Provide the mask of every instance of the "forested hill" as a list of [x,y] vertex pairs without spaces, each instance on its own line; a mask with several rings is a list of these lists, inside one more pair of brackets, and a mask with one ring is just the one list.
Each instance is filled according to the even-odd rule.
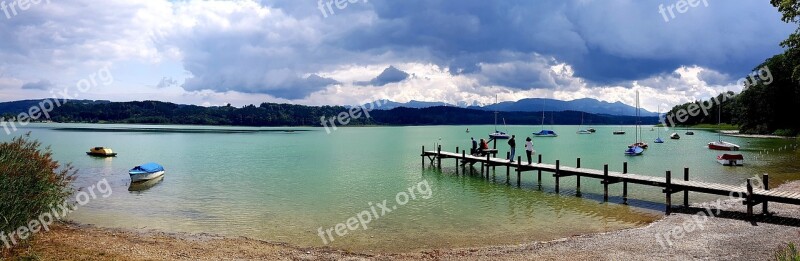
[[[50,120],[57,122],[122,123],[214,125],[261,126],[321,126],[321,117],[331,118],[349,110],[341,106],[310,106],[285,104],[263,103],[258,106],[250,105],[239,108],[230,106],[214,107],[206,107],[191,105],[184,105],[155,101],[114,102],[70,101],[52,111]],[[494,113],[489,111],[452,107],[431,107],[422,109],[410,108],[396,108],[389,110],[374,110],[369,112],[369,119],[364,115],[350,119],[349,126],[366,125],[431,125],[494,124]],[[499,122],[505,121],[508,125],[539,125],[542,120],[542,112],[501,112]],[[629,116],[616,116],[589,114],[583,115],[586,125],[621,124],[635,124],[637,118]],[[582,113],[573,111],[545,113],[545,124],[553,124],[581,124]],[[657,117],[642,117],[640,121],[644,124],[657,124]],[[3,116],[10,120],[16,113],[7,112]]]

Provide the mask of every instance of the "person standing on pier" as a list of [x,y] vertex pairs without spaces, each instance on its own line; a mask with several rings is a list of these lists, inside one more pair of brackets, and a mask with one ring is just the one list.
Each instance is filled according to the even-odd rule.
[[476,155],[477,150],[478,148],[478,144],[476,140],[474,140],[474,137],[471,137],[471,151],[470,155]]
[[526,140],[525,147],[528,164],[531,164],[532,162],[532,155],[534,151],[532,141],[530,137],[527,137]]
[[511,139],[508,142],[509,147],[510,145],[510,162],[514,163],[515,151],[516,144],[515,139],[515,135],[512,135]]

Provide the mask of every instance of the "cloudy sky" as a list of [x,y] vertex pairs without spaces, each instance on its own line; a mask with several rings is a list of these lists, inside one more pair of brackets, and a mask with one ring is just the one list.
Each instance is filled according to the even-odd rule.
[[[0,0],[6,8],[0,11],[0,101],[49,97],[66,89],[76,98],[121,101],[152,99],[197,105],[244,104],[267,102],[284,102],[313,105],[328,104],[353,104],[376,99],[438,101],[454,103],[491,103],[496,93],[501,101],[546,97],[568,100],[586,97],[633,104],[634,90],[640,90],[644,107],[649,110],[708,97],[725,90],[741,90],[735,82],[768,57],[782,52],[778,44],[793,31],[794,26],[782,23],[776,10],[766,1],[707,0],[708,6],[701,0],[679,12],[671,0],[536,0],[351,0],[340,7],[333,0],[217,1],[179,1],[61,0],[21,6],[13,0]],[[77,91],[77,82],[94,79],[102,68],[108,68],[114,79],[112,83],[97,82],[84,92]],[[660,5],[674,14],[658,12]]]

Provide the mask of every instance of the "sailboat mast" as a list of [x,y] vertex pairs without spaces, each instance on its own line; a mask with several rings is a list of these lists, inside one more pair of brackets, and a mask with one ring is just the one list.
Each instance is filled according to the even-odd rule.
[[721,118],[722,104],[721,101],[718,110],[718,141],[722,142],[721,141]]
[[639,141],[640,129],[639,123],[640,125],[640,117],[639,119],[640,112],[639,105],[640,107],[639,98],[639,91],[636,91],[636,118],[635,137],[635,143],[638,143]]
[[[497,108],[494,113],[494,121],[495,133],[497,133],[497,118],[499,111],[498,113]],[[495,105],[496,105],[498,101],[497,96],[496,94]]]

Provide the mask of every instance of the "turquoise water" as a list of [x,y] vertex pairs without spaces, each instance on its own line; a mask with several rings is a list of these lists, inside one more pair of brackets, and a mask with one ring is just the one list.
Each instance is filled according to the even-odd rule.
[[[51,147],[57,160],[71,163],[79,169],[76,186],[87,187],[105,178],[113,188],[113,196],[92,201],[69,216],[75,221],[107,227],[141,228],[180,232],[204,232],[290,243],[301,246],[324,246],[318,231],[333,227],[384,200],[397,207],[369,223],[369,229],[353,230],[329,243],[332,247],[366,252],[373,251],[399,252],[420,249],[523,243],[535,240],[550,240],[572,235],[615,230],[644,225],[662,216],[663,196],[658,189],[631,185],[631,205],[620,205],[621,185],[611,185],[611,203],[602,203],[602,187],[597,180],[582,180],[582,197],[575,197],[574,178],[563,178],[559,195],[553,193],[553,178],[546,173],[541,185],[536,183],[535,172],[524,173],[522,187],[517,189],[514,175],[507,181],[504,169],[498,168],[495,177],[487,181],[477,176],[455,175],[455,161],[445,159],[443,172],[421,167],[421,146],[431,149],[438,143],[448,151],[469,146],[469,137],[485,138],[493,126],[371,127],[341,128],[330,134],[319,128],[268,128],[63,124],[37,124],[17,133],[30,131],[32,136]],[[747,162],[745,167],[723,167],[713,159],[719,153],[705,148],[705,143],[718,139],[714,132],[697,130],[695,136],[684,136],[678,141],[669,140],[663,131],[664,144],[652,144],[658,133],[646,128],[643,134],[652,147],[641,157],[630,158],[623,155],[626,145],[633,142],[633,128],[625,127],[629,135],[615,136],[610,133],[620,127],[600,126],[594,135],[576,135],[577,126],[554,126],[561,136],[556,138],[534,138],[534,147],[550,164],[559,158],[564,165],[574,166],[577,157],[582,158],[582,167],[601,169],[605,163],[613,170],[621,170],[623,161],[629,161],[629,172],[662,177],[667,169],[680,174],[684,166],[690,167],[692,179],[729,184],[741,184],[747,177],[770,172],[773,186],[800,178],[795,141],[734,138],[723,139],[742,145]],[[131,187],[127,170],[136,165],[151,161],[161,163],[167,170],[165,178],[149,187]],[[411,200],[405,205],[394,204],[396,195],[424,181],[430,186],[431,198]],[[107,146],[120,154],[117,158],[100,159],[86,156],[85,152],[93,146]],[[518,135],[518,150],[522,151],[525,136],[539,130],[539,126],[508,126],[508,132]],[[713,199],[704,195],[691,195],[692,202]],[[497,144],[503,156],[507,150],[507,144]]]

